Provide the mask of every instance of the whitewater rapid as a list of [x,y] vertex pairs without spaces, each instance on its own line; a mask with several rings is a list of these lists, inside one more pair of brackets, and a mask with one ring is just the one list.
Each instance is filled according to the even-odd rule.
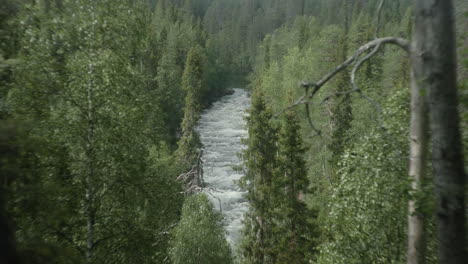
[[204,180],[206,184],[205,192],[208,193],[216,209],[221,211],[224,218],[224,225],[227,235],[227,240],[234,249],[239,241],[242,224],[243,215],[248,209],[248,204],[244,197],[245,193],[238,186],[236,182],[243,176],[241,172],[234,170],[233,167],[241,163],[238,155],[244,147],[240,140],[247,137],[246,122],[244,118],[246,115],[246,111],[250,104],[250,99],[248,93],[242,89],[234,89],[234,93],[223,97],[202,113],[197,129],[204,147],[203,159],[204,163]]

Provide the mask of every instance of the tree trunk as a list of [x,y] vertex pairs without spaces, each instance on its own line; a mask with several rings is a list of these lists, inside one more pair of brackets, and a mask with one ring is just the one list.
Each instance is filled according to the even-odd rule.
[[439,254],[440,263],[449,264],[459,264],[466,263],[467,258],[466,249],[464,196],[465,174],[459,123],[456,79],[456,54],[453,9],[452,0],[415,0],[415,36],[419,49],[417,54],[420,70],[423,75],[418,80],[428,91],[432,136],[432,147],[435,189],[437,202],[437,210],[436,219],[438,228]]
[[93,88],[93,66],[91,62],[89,65],[90,80],[87,89],[88,111],[87,121],[86,156],[86,170],[85,186],[86,190],[85,196],[85,200],[87,223],[87,232],[86,255],[86,263],[91,264],[93,259],[94,249],[94,236],[95,214],[94,202],[95,198],[94,187],[94,127],[94,106],[93,101],[94,97]]
[[[427,133],[428,129],[427,114],[427,103],[423,94],[424,89],[418,81],[421,75],[421,68],[416,65],[420,65],[418,57],[412,54],[419,54],[415,52],[418,48],[418,42],[415,37],[413,43],[411,61],[412,59],[411,80],[411,109],[410,132],[410,148],[409,175],[412,181],[411,188],[414,194],[420,190],[421,183],[425,176],[425,171],[427,156]],[[411,198],[409,202],[408,227],[408,243],[407,264],[420,264],[424,263],[424,251],[425,247],[424,238],[424,218],[417,208],[417,201]]]
[[[426,173],[427,159],[428,133],[428,110],[426,98],[426,86],[422,84],[421,80],[424,79],[424,60],[422,56],[426,39],[421,36],[420,29],[415,22],[414,24],[410,55],[411,65],[411,109],[410,132],[410,152],[409,175],[412,181],[411,185],[411,189],[414,195],[421,191],[421,185]],[[420,264],[425,263],[425,244],[424,233],[425,227],[424,216],[418,208],[418,201],[414,198],[410,198],[408,209],[408,241],[407,264]]]
[[[16,250],[14,238],[14,231],[11,227],[9,223],[8,218],[5,211],[3,197],[0,197],[0,263],[5,264],[19,264],[20,262]],[[0,191],[4,191],[3,189]]]
[[301,6],[300,9],[301,7],[300,14],[302,16],[306,15],[305,14],[305,0],[302,0],[301,2]]

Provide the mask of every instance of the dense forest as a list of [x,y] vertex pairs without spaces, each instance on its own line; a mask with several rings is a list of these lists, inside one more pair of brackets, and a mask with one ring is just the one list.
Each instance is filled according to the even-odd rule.
[[[38,0],[0,0],[0,263],[64,263],[285,264],[443,263],[464,264],[468,260],[466,186],[468,131],[468,3],[462,0]],[[221,213],[205,189],[203,177],[203,147],[196,126],[204,110],[239,86],[249,91],[252,100],[246,119],[248,135],[239,156],[243,163],[235,168],[244,175],[238,182],[250,207],[244,216],[240,242],[233,246],[228,243]]]

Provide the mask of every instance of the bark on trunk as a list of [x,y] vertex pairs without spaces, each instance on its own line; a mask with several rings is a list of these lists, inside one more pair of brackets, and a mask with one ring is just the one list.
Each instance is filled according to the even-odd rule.
[[[421,183],[425,177],[426,171],[428,136],[428,110],[426,98],[426,87],[420,82],[424,77],[423,58],[419,55],[424,52],[424,46],[425,39],[421,37],[420,30],[415,24],[413,32],[410,54],[411,64],[411,109],[410,132],[410,152],[409,175],[412,181],[411,185],[411,189],[414,194],[421,191]],[[424,237],[425,225],[424,217],[418,208],[418,201],[413,198],[409,200],[408,211],[408,235],[407,264],[421,264],[425,263],[425,241]]]
[[86,258],[86,262],[89,264],[93,263],[94,247],[94,227],[95,223],[94,192],[94,145],[94,107],[93,100],[94,96],[93,89],[93,84],[92,80],[93,76],[93,66],[90,62],[89,69],[90,79],[87,90],[88,109],[87,124],[87,131],[86,154],[87,163],[85,184],[86,188],[85,198],[86,206],[87,228]]
[[304,16],[305,12],[305,0],[302,0],[301,5],[300,15],[303,16]]
[[415,0],[415,34],[420,53],[416,54],[419,58],[420,65],[423,75],[418,80],[428,91],[432,137],[432,145],[434,176],[437,205],[437,213],[436,218],[438,229],[439,251],[439,262],[446,264],[459,264],[466,263],[467,257],[466,250],[464,188],[466,177],[464,169],[462,147],[459,124],[456,78],[456,54],[453,9],[452,0]]
[[0,197],[0,251],[0,263],[9,264],[20,264],[19,258],[17,254],[14,239],[14,231],[11,227],[5,212],[3,199],[4,198]]
[[[412,56],[411,85],[411,110],[410,133],[410,152],[409,175],[412,180],[411,188],[414,193],[420,191],[421,183],[425,176],[425,171],[427,156],[427,133],[428,129],[427,116],[427,103],[424,95],[424,88],[420,86],[418,80],[421,75],[421,68],[414,65],[419,65],[417,56]],[[424,251],[425,247],[424,236],[424,218],[417,208],[417,201],[411,198],[409,202],[408,227],[408,243],[407,264],[420,264],[424,263]],[[416,54],[417,46],[417,41],[413,41],[413,50],[412,54]]]

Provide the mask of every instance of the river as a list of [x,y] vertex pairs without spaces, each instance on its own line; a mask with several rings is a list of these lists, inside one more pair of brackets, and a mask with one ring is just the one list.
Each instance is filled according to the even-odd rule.
[[246,111],[250,104],[250,99],[248,93],[242,89],[234,89],[234,93],[223,97],[202,113],[197,129],[205,149],[203,154],[204,168],[204,178],[206,185],[205,193],[208,193],[217,210],[220,210],[224,218],[224,225],[226,232],[228,241],[234,250],[239,240],[240,234],[242,227],[242,219],[243,215],[248,209],[248,204],[244,197],[245,193],[238,186],[235,181],[239,180],[243,176],[241,172],[236,171],[232,168],[241,163],[238,154],[243,148],[241,139],[247,137],[246,124],[245,119]]

